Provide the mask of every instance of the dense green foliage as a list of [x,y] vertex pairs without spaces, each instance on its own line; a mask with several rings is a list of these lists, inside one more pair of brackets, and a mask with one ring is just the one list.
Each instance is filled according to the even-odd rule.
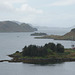
[[37,56],[45,56],[52,53],[53,52],[59,53],[63,53],[64,51],[64,47],[60,44],[55,45],[54,43],[50,43],[46,44],[43,46],[30,45],[27,47],[26,45],[23,49],[22,54],[24,56],[32,56],[30,57]]
[[57,52],[62,53],[64,52],[64,48],[61,44],[57,44]]

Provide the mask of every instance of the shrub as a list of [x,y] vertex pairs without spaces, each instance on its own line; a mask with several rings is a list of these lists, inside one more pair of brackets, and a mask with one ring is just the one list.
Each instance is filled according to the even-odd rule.
[[63,53],[64,51],[64,46],[60,45],[62,44],[57,44],[57,52],[59,53]]

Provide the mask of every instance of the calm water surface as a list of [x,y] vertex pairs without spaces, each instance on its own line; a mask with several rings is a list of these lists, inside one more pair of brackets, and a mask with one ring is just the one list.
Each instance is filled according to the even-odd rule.
[[0,63],[0,75],[75,75],[75,62],[67,62],[59,64],[55,64],[43,65],[38,65],[30,64],[16,63],[9,63],[3,62],[5,63]]
[[[14,63],[2,62],[4,63],[0,63],[0,75],[51,75],[49,74],[54,75],[74,75],[75,73],[75,62],[67,62],[59,64],[56,64],[42,65],[26,64],[22,63]],[[68,41],[62,40],[63,41],[59,40],[47,39],[34,39],[34,37],[29,35],[32,33],[0,33],[0,60],[3,59],[12,59],[7,56],[7,55],[15,52],[16,51],[22,51],[22,48],[26,45],[35,44],[41,46],[39,45],[44,45],[45,43],[54,42],[56,45],[56,43],[60,43],[64,45],[65,48],[71,48],[72,41]],[[49,35],[50,33],[51,35],[52,31],[40,30],[44,32],[44,31],[48,33]],[[62,34],[60,33],[64,34],[62,31],[58,33],[57,31],[57,34]],[[52,34],[56,34],[56,30],[55,33],[53,32],[54,33]],[[66,31],[65,32],[66,34]]]

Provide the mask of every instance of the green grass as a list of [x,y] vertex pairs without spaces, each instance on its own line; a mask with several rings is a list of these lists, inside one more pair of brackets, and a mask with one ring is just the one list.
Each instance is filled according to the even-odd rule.
[[75,50],[73,49],[65,49],[65,52],[63,53],[58,53],[54,52],[50,53],[47,55],[43,57],[37,57],[39,56],[33,57],[26,56],[24,57],[22,56],[22,52],[20,52],[16,53],[16,51],[13,55],[12,53],[13,56],[18,56],[19,58],[23,58],[36,59],[40,59],[53,58],[75,58]]

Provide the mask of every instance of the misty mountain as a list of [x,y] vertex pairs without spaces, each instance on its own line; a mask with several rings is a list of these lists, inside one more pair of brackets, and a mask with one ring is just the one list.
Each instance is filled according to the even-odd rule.
[[32,27],[28,24],[26,23],[21,23],[20,25],[19,21],[17,24],[17,22],[9,21],[1,21],[0,24],[0,32],[30,32],[37,31],[37,29]]
[[22,24],[22,22],[16,21],[11,21],[14,22],[20,25]]

